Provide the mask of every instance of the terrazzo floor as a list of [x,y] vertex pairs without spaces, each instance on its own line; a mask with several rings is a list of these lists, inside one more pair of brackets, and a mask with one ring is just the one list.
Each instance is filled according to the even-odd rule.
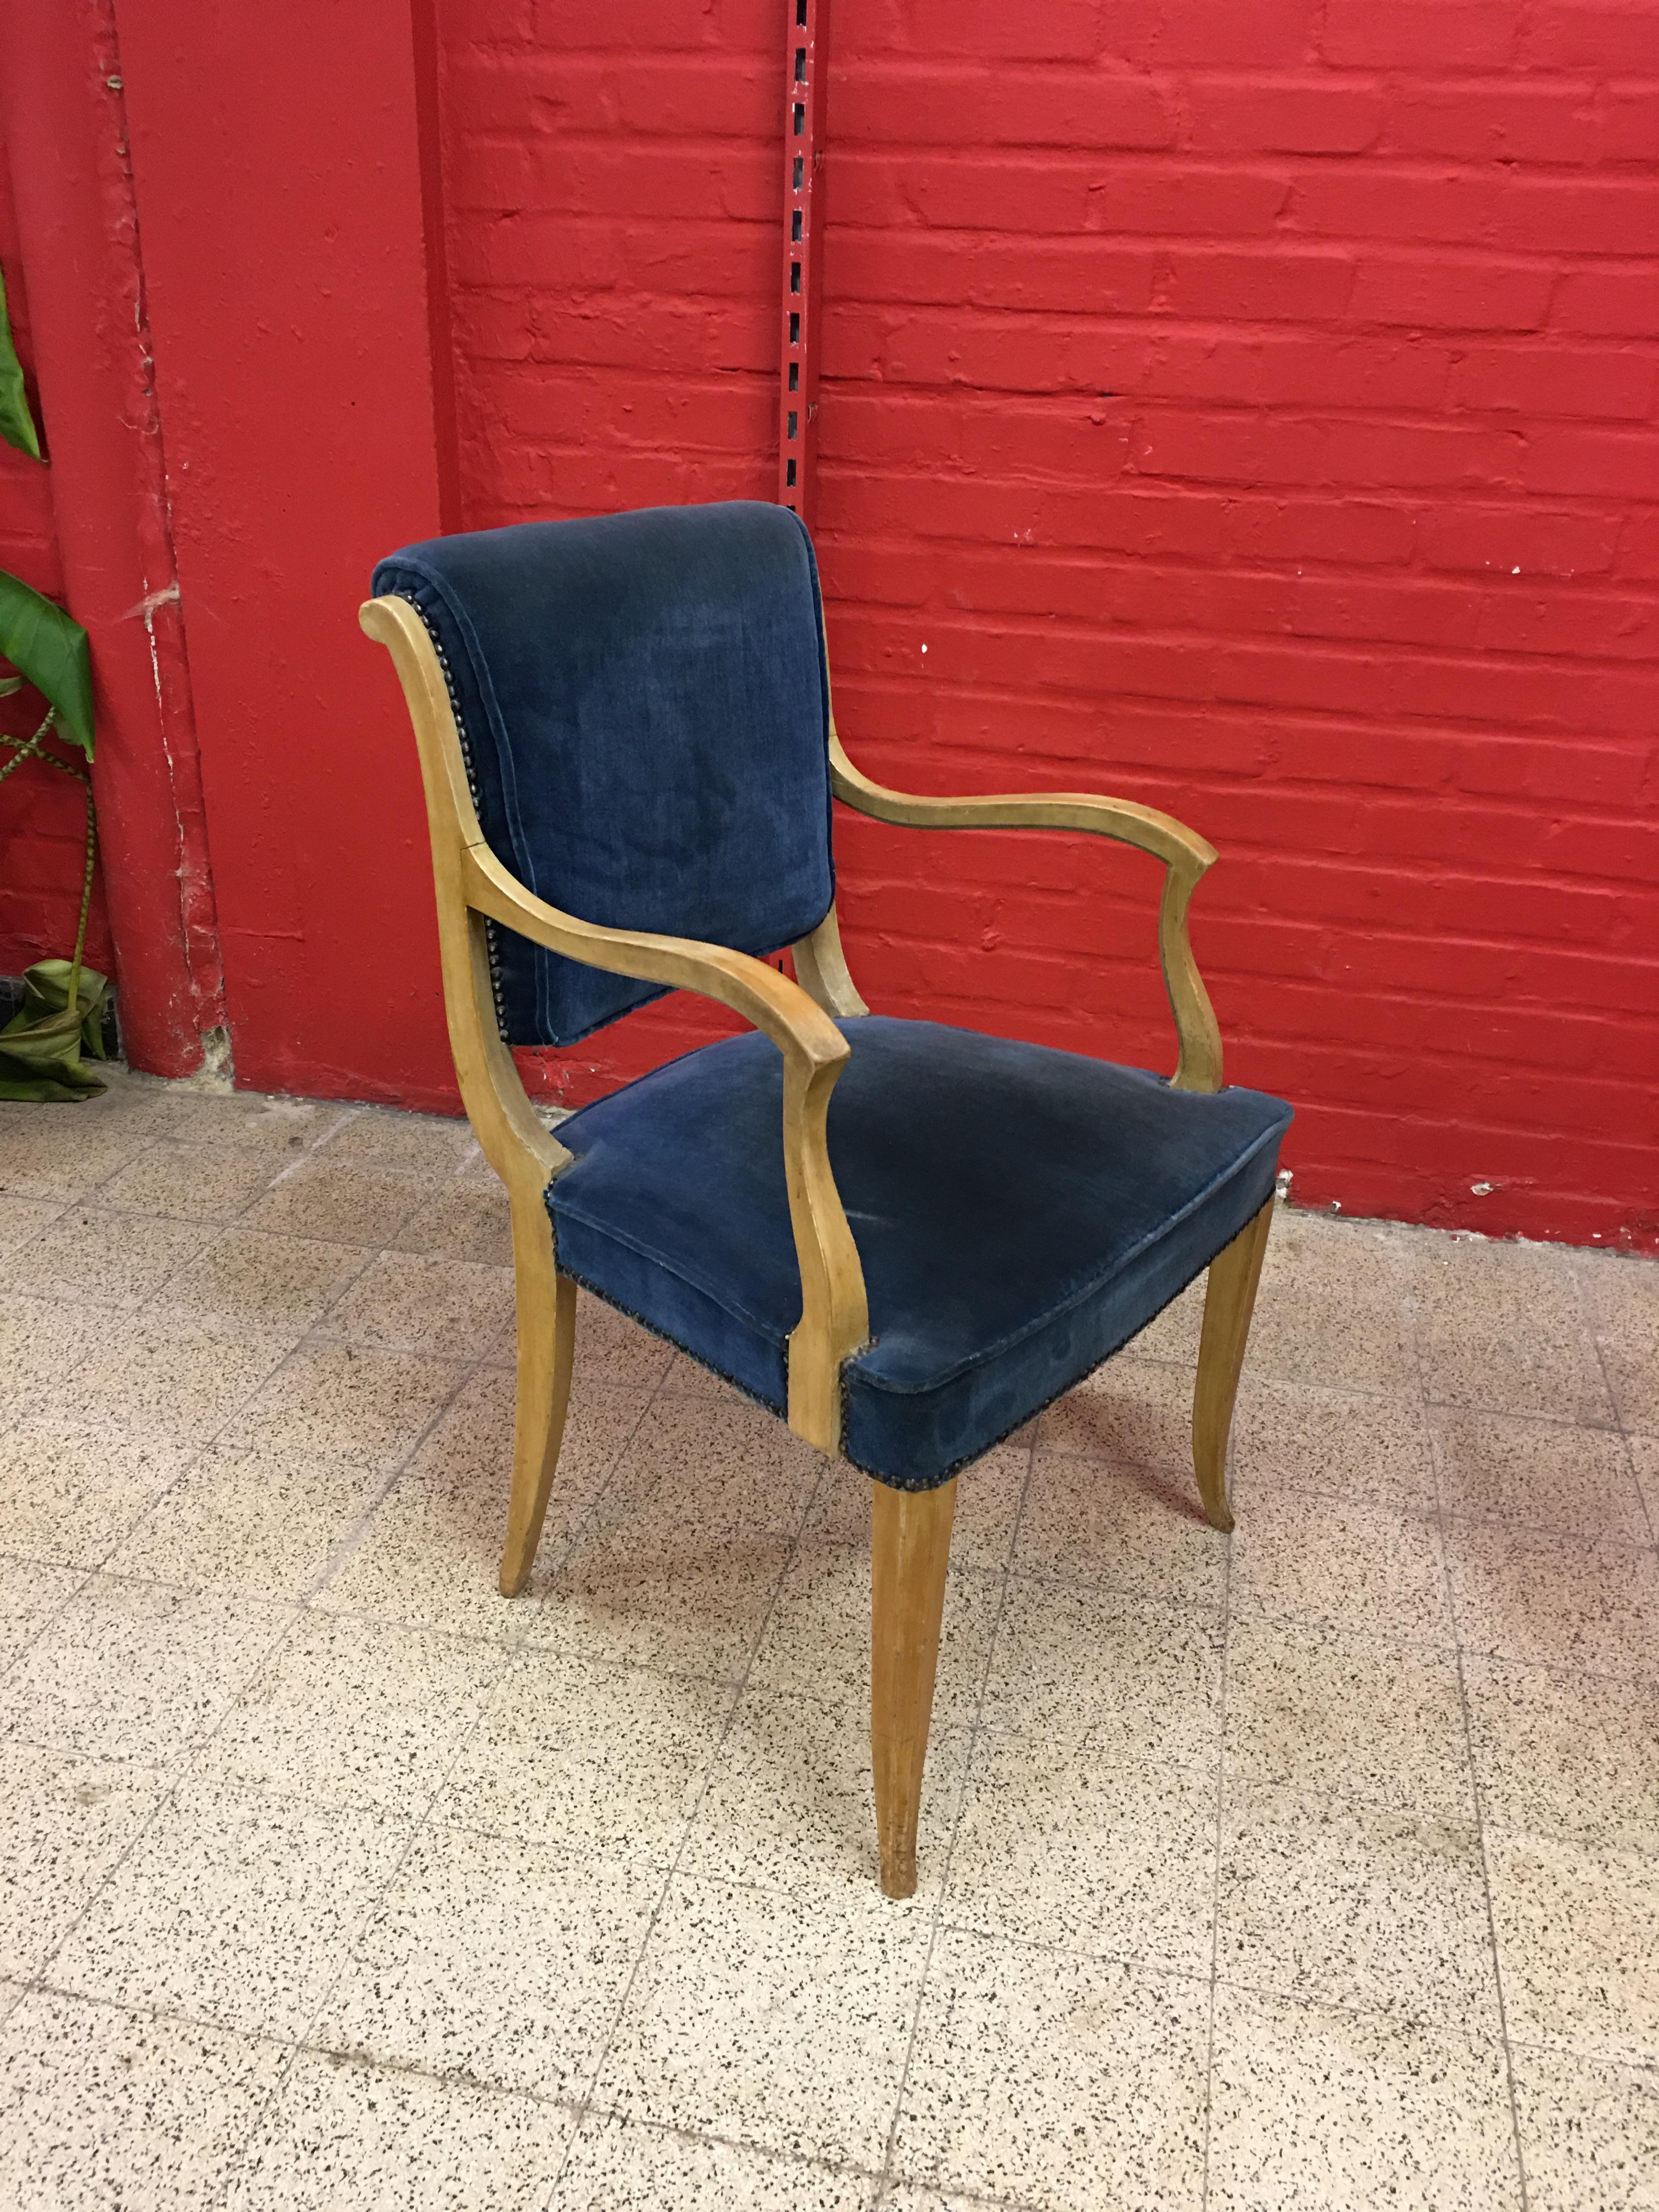
[[567,1450],[532,1590],[510,1605],[494,1594],[511,1424],[508,1238],[498,1189],[460,1124],[120,1080],[84,1108],[0,1107],[0,2195],[9,2212],[757,2207],[797,2212],[1325,2207],[1599,2212],[1659,2203],[1659,1279],[1649,1263],[1282,1213],[1271,1244],[1235,1436],[1237,1534],[1228,1542],[1198,1519],[1184,1450],[1197,1314],[1186,1299],[1118,1360],[963,1477],[915,1899],[893,1905],[877,1892],[866,1767],[867,1509],[861,1485],[628,1322],[585,1305]]

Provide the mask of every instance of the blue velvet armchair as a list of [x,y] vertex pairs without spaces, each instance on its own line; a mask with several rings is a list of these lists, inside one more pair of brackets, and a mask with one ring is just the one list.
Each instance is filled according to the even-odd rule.
[[[528,1579],[558,1459],[572,1361],[576,1284],[638,1319],[872,1480],[872,1765],[883,1888],[909,1894],[957,1472],[1119,1349],[1208,1267],[1194,1419],[1194,1468],[1206,1514],[1225,1529],[1227,1439],[1289,1109],[1269,1096],[1222,1086],[1219,1035],[1187,939],[1187,905],[1214,850],[1166,815],[1085,794],[927,799],[876,786],[848,761],[833,724],[817,571],[808,534],[786,509],[738,501],[487,531],[404,548],[379,565],[362,627],[392,652],[414,722],[428,803],[448,1024],[467,1115],[510,1195],[517,1296],[517,1429],[501,1590],[512,1596]],[[1180,1048],[1174,1078],[867,1010],[850,979],[836,928],[831,800],[894,823],[1073,829],[1130,842],[1165,863],[1159,946]],[[550,1136],[528,1106],[508,1046],[570,1044],[674,987],[711,995],[746,1018],[753,1032],[692,1052],[574,1115]],[[794,981],[759,957],[791,948]]]

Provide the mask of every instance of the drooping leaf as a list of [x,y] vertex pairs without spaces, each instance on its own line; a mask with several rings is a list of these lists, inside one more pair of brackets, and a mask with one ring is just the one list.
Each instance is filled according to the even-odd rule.
[[0,271],[0,437],[36,460],[41,458],[37,430],[28,405],[22,374],[13,343],[6,304],[3,274]]
[[55,604],[9,574],[0,569],[0,653],[41,691],[57,712],[60,731],[92,757],[94,747],[93,701],[88,642],[85,629]]
[[69,1005],[70,962],[48,959],[25,971],[23,1005],[0,1032],[0,1100],[76,1102],[100,1094],[106,1085],[83,1064],[82,1051],[103,1057],[98,1024],[109,985],[103,975],[82,966],[76,1006]]

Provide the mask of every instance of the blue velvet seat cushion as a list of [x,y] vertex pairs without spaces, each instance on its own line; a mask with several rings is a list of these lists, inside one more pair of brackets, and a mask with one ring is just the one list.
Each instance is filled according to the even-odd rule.
[[[844,1366],[843,1450],[853,1463],[897,1488],[928,1488],[1007,1434],[1127,1341],[1202,1270],[1271,1195],[1288,1107],[1242,1088],[1195,1095],[1145,1072],[941,1025],[868,1016],[839,1024],[853,1047],[828,1111],[830,1158],[865,1271],[872,1342]],[[781,1057],[769,1041],[753,1032],[690,1054],[574,1115],[557,1132],[576,1158],[548,1190],[559,1267],[781,1413],[787,1407],[787,1338],[800,1317],[800,1293],[781,1153]]]
[[[589,922],[710,941],[757,955],[810,933],[833,900],[826,683],[817,572],[810,539],[796,516],[772,504],[734,501],[471,532],[406,547],[376,567],[374,590],[410,599],[439,647],[481,824],[490,848],[538,897]],[[499,1022],[509,1043],[568,1044],[660,994],[660,987],[569,961],[492,923],[488,931]]]

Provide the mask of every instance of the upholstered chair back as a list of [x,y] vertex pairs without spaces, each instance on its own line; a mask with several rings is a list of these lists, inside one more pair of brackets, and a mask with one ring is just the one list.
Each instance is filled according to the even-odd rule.
[[[482,830],[502,862],[540,898],[589,922],[704,940],[755,955],[770,952],[814,930],[833,902],[827,697],[817,578],[811,543],[796,517],[769,503],[732,502],[501,528],[408,546],[376,568],[374,591],[409,599],[426,623],[443,665]],[[572,962],[490,923],[491,966],[501,1032],[511,1044],[569,1044],[660,994],[660,988]]]

